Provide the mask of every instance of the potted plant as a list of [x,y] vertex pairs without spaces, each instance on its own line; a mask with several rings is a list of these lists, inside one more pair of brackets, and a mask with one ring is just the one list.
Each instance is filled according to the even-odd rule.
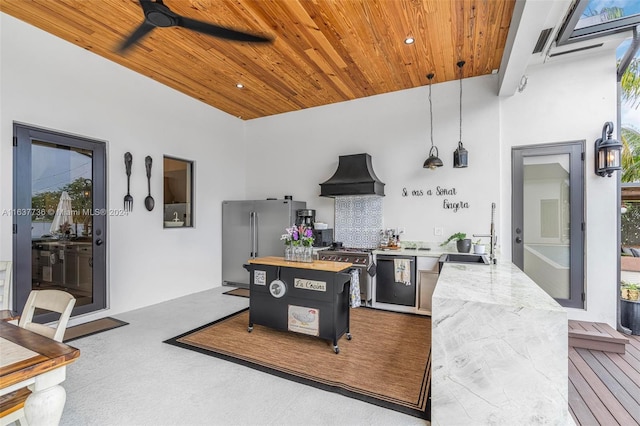
[[484,244],[481,244],[481,240],[479,239],[473,243],[473,246],[474,254],[485,254],[486,248]]
[[621,290],[621,298],[624,300],[628,300],[628,289],[629,283],[625,282],[626,281],[621,281],[620,292]]
[[631,301],[638,301],[640,297],[640,287],[636,284],[628,284],[626,288],[627,288],[627,299]]
[[469,253],[471,246],[471,239],[466,239],[466,233],[458,232],[450,236],[446,241],[441,244],[441,246],[445,246],[447,244],[452,241],[456,241],[457,250],[461,253]]

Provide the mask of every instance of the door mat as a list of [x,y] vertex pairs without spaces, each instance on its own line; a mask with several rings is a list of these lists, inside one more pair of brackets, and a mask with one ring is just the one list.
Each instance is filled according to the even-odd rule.
[[63,340],[64,343],[80,338],[85,337],[105,331],[120,327],[128,324],[129,323],[110,317],[106,317],[101,319],[70,327],[66,329]]
[[348,341],[344,335],[338,342],[340,350],[339,354],[334,353],[331,342],[307,335],[273,329],[255,324],[252,333],[247,332],[249,311],[246,309],[165,341],[170,344],[220,358],[281,377],[360,400],[417,417],[430,420],[431,321],[429,317],[370,309],[351,309],[350,331],[353,339]]
[[241,288],[236,288],[223,293],[223,294],[236,296],[248,298],[250,295],[250,291],[249,289]]

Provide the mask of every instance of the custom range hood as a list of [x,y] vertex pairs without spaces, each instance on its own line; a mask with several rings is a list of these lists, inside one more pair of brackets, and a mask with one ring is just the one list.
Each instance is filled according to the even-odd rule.
[[321,192],[320,196],[330,197],[360,195],[371,195],[384,196],[384,184],[375,174],[372,167],[371,157],[368,153],[340,156],[338,167],[335,173],[330,179],[325,182],[320,184],[321,188]]

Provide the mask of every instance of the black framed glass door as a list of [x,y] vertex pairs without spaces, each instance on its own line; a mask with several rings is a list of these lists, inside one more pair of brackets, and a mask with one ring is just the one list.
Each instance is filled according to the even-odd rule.
[[[82,314],[106,308],[106,146],[104,142],[20,124],[14,122],[14,189],[13,216],[14,236],[13,255],[15,279],[14,309],[21,312],[31,290],[42,289],[60,289],[70,293],[77,299],[72,315]],[[48,317],[42,314],[38,321],[48,321]]]
[[584,166],[583,161],[584,141],[520,147],[512,148],[512,261],[543,289],[564,307],[584,308]]

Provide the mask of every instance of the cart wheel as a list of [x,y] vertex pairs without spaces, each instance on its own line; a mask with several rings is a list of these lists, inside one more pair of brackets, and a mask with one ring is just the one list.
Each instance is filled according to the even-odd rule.
[[338,354],[339,354],[340,351],[338,346],[334,346],[334,348],[333,348],[335,353]]
[[352,335],[349,333],[347,333],[346,336],[347,340],[351,340],[352,339]]
[[249,333],[252,332],[253,328],[253,326],[249,326],[247,330]]

